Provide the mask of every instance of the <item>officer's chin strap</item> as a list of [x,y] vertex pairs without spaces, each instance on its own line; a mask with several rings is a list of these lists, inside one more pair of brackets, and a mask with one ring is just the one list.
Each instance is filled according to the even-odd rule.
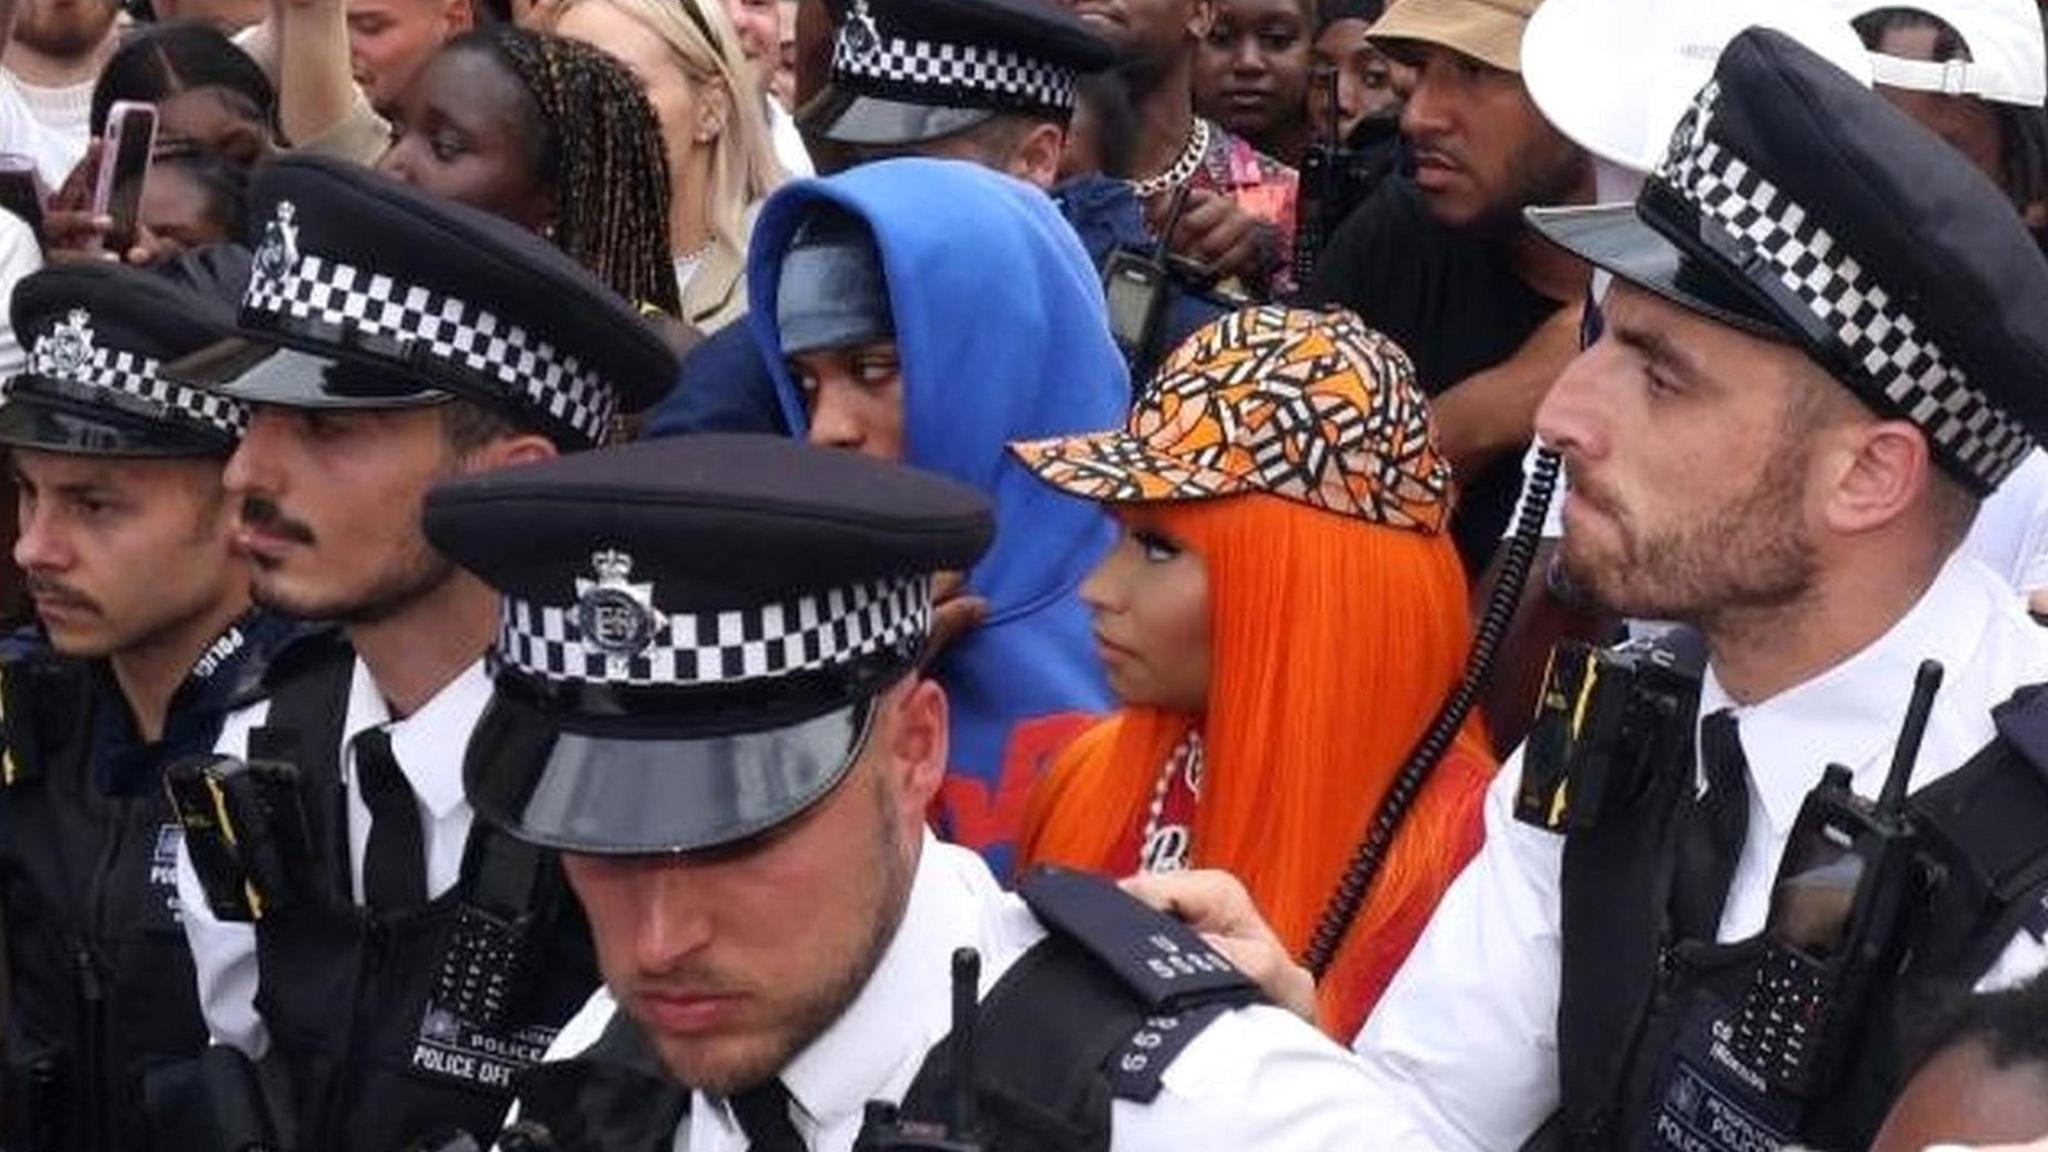
[[894,1103],[870,1100],[853,1152],[985,1152],[977,1109],[973,1062],[974,1030],[979,1010],[980,957],[976,949],[964,947],[952,953],[952,1029],[947,1041],[954,1055],[950,1115],[932,1120],[903,1116]]

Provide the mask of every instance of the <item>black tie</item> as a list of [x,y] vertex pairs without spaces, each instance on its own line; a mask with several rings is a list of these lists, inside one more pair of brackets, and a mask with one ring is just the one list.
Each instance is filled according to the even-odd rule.
[[1674,924],[1681,938],[1708,941],[1716,939],[1732,878],[1746,838],[1748,819],[1747,765],[1740,741],[1736,717],[1724,709],[1707,716],[1701,724],[1700,757],[1707,779],[1707,790],[1693,801],[1679,837],[1679,853],[1673,888]]
[[807,1152],[805,1144],[790,1116],[790,1095],[778,1079],[770,1081],[730,1098],[730,1106],[748,1142],[749,1152]]
[[354,738],[356,782],[372,818],[363,867],[365,900],[374,913],[392,913],[418,907],[426,902],[425,856],[422,829],[414,794],[392,753],[389,733],[382,729],[369,729]]

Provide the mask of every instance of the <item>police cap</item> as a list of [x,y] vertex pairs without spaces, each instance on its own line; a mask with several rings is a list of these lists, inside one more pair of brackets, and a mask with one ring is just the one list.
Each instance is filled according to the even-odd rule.
[[467,478],[436,488],[426,500],[425,533],[438,550],[504,593],[501,628],[493,653],[494,699],[468,748],[464,777],[477,812],[527,841],[570,851],[628,855],[700,850],[744,839],[803,812],[834,789],[860,753],[874,697],[915,665],[928,635],[932,573],[970,568],[992,539],[993,520],[985,499],[969,488],[903,467],[773,436],[707,434],[641,443]]
[[234,330],[234,306],[249,273],[247,252],[224,246],[192,253],[151,269],[99,263],[54,266],[29,274],[18,283],[9,302],[13,328],[28,357],[24,371],[6,383],[0,410],[0,444],[71,454],[134,457],[224,457],[233,453],[248,419],[244,404],[171,381],[160,371],[165,363],[216,342]]
[[436,404],[459,395],[545,433],[566,449],[602,443],[619,411],[637,411],[660,399],[676,378],[675,356],[630,305],[545,239],[500,218],[414,189],[372,169],[323,157],[292,154],[258,171],[251,188],[254,271],[239,313],[239,339],[181,362],[172,370],[179,379],[252,402],[302,408],[393,408]]
[[1052,0],[851,0],[837,30],[829,86],[801,110],[799,124],[814,135],[850,145],[911,146],[958,134],[1000,113],[1016,113],[1065,121],[1074,110],[1076,77],[1108,68],[1116,59],[1116,49]]
[[1752,27],[1732,39],[1634,204],[1528,211],[1532,224],[1552,240],[1615,275],[1717,321],[1798,345],[1877,413],[1917,424],[1942,469],[1979,495],[1996,487],[2033,448],[2048,422],[2048,267],[2005,195],[1952,148],[1846,74],[1781,32]]

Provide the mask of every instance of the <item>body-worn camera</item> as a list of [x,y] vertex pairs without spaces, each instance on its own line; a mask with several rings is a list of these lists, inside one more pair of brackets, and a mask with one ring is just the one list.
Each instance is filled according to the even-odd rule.
[[1685,654],[1653,641],[1635,640],[1603,649],[1574,641],[1561,642],[1553,651],[1538,703],[1538,714],[1525,743],[1515,815],[1520,822],[1557,833],[1589,829],[1641,796],[1657,771],[1691,770],[1690,752],[1700,687],[1700,672]]
[[295,862],[309,856],[309,833],[300,795],[300,777],[295,765],[276,748],[260,748],[253,743],[249,760],[206,754],[184,758],[166,769],[166,789],[212,913],[221,921],[255,922],[296,902]]
[[1833,764],[1805,801],[1781,861],[1765,930],[1765,960],[1736,1009],[1730,1046],[1747,1065],[1785,1091],[1808,1096],[1826,1091],[1833,1071],[1847,1065],[1842,1056],[1873,987],[1883,980],[1894,960],[1909,901],[1921,888],[1920,853],[1904,801],[1942,669],[1931,660],[1922,666],[1897,749],[1881,794],[1875,803],[1854,793],[1849,768]]

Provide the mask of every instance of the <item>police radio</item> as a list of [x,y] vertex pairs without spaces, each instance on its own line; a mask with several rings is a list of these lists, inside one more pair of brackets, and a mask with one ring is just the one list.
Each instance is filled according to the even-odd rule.
[[1656,773],[1690,767],[1689,753],[1700,688],[1700,672],[1690,654],[1650,640],[1634,640],[1610,647],[1596,647],[1577,641],[1563,641],[1554,648],[1538,700],[1538,714],[1525,743],[1515,814],[1520,822],[1559,834],[1590,829],[1643,796]]
[[165,786],[213,916],[225,922],[254,922],[297,902],[296,862],[309,856],[310,834],[299,793],[299,776],[286,741],[263,736],[273,730],[259,728],[251,733],[249,760],[208,754],[185,757],[166,768]]
[[1137,377],[1157,349],[1173,275],[1169,267],[1168,244],[1185,211],[1192,184],[1190,180],[1176,190],[1157,243],[1149,253],[1120,248],[1108,254],[1102,274],[1108,316],[1112,337],[1132,370],[1134,391],[1145,382]]
[[980,956],[973,948],[959,948],[952,955],[952,1029],[947,1042],[952,1047],[953,1061],[949,1116],[931,1120],[904,1116],[895,1104],[885,1101],[869,1101],[853,1152],[984,1152],[976,1106],[973,1056],[974,1032],[979,1009]]
[[1832,764],[1804,803],[1780,864],[1764,934],[1765,959],[1733,1015],[1730,1048],[1776,1088],[1806,1097],[1828,1090],[1872,990],[1893,964],[1909,902],[1923,881],[1916,840],[1905,809],[1906,793],[1944,669],[1932,660],[1921,663],[1897,748],[1876,803],[1855,795],[1847,767]]

